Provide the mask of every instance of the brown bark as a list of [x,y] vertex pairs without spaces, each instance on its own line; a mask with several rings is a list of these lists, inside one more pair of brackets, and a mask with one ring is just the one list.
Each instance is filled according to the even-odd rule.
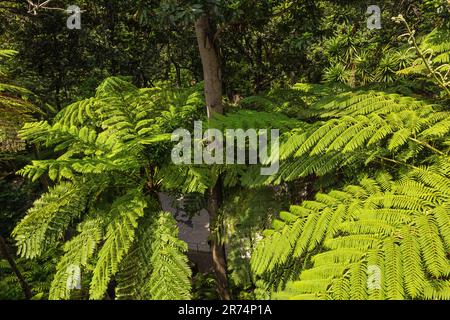
[[201,58],[203,68],[206,104],[207,104],[208,117],[211,117],[216,112],[221,114],[223,113],[222,94],[222,86],[221,69],[216,48],[213,42],[214,32],[207,16],[203,14],[197,21],[195,25],[196,35]]
[[[220,298],[223,300],[229,300],[231,299],[228,286],[227,267],[226,257],[226,253],[224,245],[220,243],[217,236],[213,236],[211,239],[211,247],[213,266],[215,273],[217,281],[218,286],[217,290]],[[214,225],[218,222],[218,214],[220,206],[222,201],[221,196],[221,185],[220,178],[215,186],[209,190],[207,207],[210,217],[210,228],[212,229]]]
[[1,235],[0,238],[0,252],[3,257],[7,260],[12,270],[16,276],[22,288],[25,298],[29,300],[30,299],[32,298],[32,292],[31,288],[19,270],[14,260],[8,251],[7,245],[3,237]]
[[[207,15],[203,15],[195,22],[195,28],[198,45],[203,68],[206,106],[207,105],[208,118],[212,117],[214,113],[223,114],[221,68],[218,53],[214,43],[214,31]],[[225,248],[222,244],[218,243],[216,237],[212,237],[211,242],[211,246],[213,265],[217,280],[218,288],[218,293],[221,299],[226,300],[230,300],[230,295],[228,287],[227,269]],[[219,178],[217,184],[209,190],[207,207],[210,217],[210,224],[211,228],[216,223],[221,203],[221,183]]]

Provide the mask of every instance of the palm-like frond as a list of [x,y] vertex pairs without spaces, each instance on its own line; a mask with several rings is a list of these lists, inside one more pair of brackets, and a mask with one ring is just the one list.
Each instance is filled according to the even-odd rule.
[[[170,90],[162,88],[138,89],[121,78],[109,78],[98,87],[95,97],[74,103],[61,111],[52,124],[44,121],[25,124],[20,132],[22,139],[54,148],[61,155],[56,159],[34,161],[18,173],[35,180],[46,173],[56,184],[49,192],[37,200],[26,216],[18,225],[13,233],[22,256],[32,258],[40,255],[51,245],[64,241],[68,229],[72,235],[76,222],[78,232],[64,244],[64,253],[60,260],[50,291],[50,299],[69,299],[81,278],[88,273],[90,278],[89,299],[100,299],[104,297],[112,279],[117,280],[117,297],[164,299],[188,298],[190,293],[190,272],[185,255],[186,244],[177,238],[178,229],[173,219],[166,214],[158,214],[161,209],[155,208],[156,193],[163,180],[171,180],[157,174],[162,161],[159,155],[170,147],[166,142],[170,140],[172,127],[189,123],[203,105],[199,93],[199,87],[183,90]],[[149,278],[145,287],[138,278],[130,277],[127,271],[131,263],[139,263],[146,266]],[[160,291],[163,285],[167,291]],[[150,248],[149,252],[141,252]]]

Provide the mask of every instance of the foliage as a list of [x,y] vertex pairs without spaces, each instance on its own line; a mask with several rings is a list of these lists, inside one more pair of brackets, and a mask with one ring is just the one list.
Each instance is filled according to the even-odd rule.
[[217,294],[215,289],[216,281],[213,274],[207,274],[197,273],[193,278],[193,292],[194,294],[192,298],[195,300],[214,300],[218,299]]
[[[20,267],[22,274],[29,284],[33,289],[33,299],[48,299],[48,294],[52,278],[55,272],[55,267],[59,254],[58,250],[55,248],[50,250],[45,255],[35,260],[19,259],[15,260]],[[22,290],[16,276],[15,276],[6,260],[0,259],[0,300],[20,300],[25,298]]]
[[[343,1],[166,0],[78,1],[83,12],[81,30],[66,30],[68,0],[53,1],[61,10],[39,10],[35,16],[28,13],[26,2],[8,1],[0,7],[0,220],[2,237],[12,232],[20,257],[11,255],[33,290],[34,299],[217,299],[216,280],[210,273],[191,275],[187,255],[188,247],[178,236],[177,223],[171,214],[162,210],[160,192],[175,194],[190,217],[208,204],[218,204],[218,215],[210,218],[210,241],[226,247],[226,270],[233,299],[450,299],[449,132],[450,128],[449,35],[450,7],[447,0],[401,1],[386,0],[382,4],[382,30],[367,30],[367,2]],[[260,176],[260,167],[270,163],[274,156],[260,165],[174,165],[171,160],[171,133],[178,128],[193,129],[193,121],[205,119],[201,62],[195,44],[195,21],[205,14],[212,27],[208,36],[219,53],[226,114],[209,119],[205,129],[280,129],[280,170],[273,176]],[[16,277],[5,260],[0,260],[0,298],[23,299]],[[217,185],[217,199],[207,191]]]
[[[24,123],[33,119],[33,114],[39,112],[39,109],[30,102],[27,97],[31,95],[31,92],[23,88],[10,83],[7,78],[7,70],[5,60],[10,59],[17,53],[16,51],[0,49],[0,112],[2,116],[0,119],[0,153],[22,150],[24,147],[22,141],[19,140],[17,136],[17,131]],[[1,153],[0,155],[0,161],[2,161]]]
[[[88,298],[95,299],[103,298],[113,277],[118,281],[118,295],[136,298],[143,297],[138,288],[143,282],[124,276],[128,267],[137,265],[133,259],[139,259],[141,265],[147,265],[149,277],[146,281],[148,288],[144,297],[155,299],[175,299],[189,296],[190,287],[187,260],[182,254],[186,249],[184,244],[175,238],[177,228],[171,216],[158,214],[157,196],[159,181],[151,174],[157,170],[159,153],[170,136],[167,132],[174,126],[189,120],[195,113],[202,101],[198,96],[197,89],[185,91],[170,91],[161,88],[139,89],[119,78],[109,78],[98,87],[96,96],[70,105],[58,114],[53,124],[44,121],[27,124],[21,131],[21,136],[28,141],[54,147],[55,152],[61,153],[57,159],[34,161],[19,172],[35,180],[45,173],[57,184],[33,204],[27,215],[16,227],[13,233],[21,256],[29,258],[40,256],[46,249],[62,240],[66,241],[64,248],[65,253],[58,264],[57,271],[50,290],[50,299],[69,299],[73,288],[69,283],[79,283],[82,272],[71,273],[79,269],[92,274]],[[140,256],[141,247],[153,249]],[[154,220],[153,226],[147,224]],[[164,287],[168,290],[157,290]],[[72,228],[77,225],[76,231]]]
[[[255,272],[260,273],[270,271],[279,266],[298,260],[303,262],[298,281],[289,282],[284,289],[277,297],[299,299],[308,298],[357,299],[402,299],[406,298],[449,299],[448,290],[449,262],[447,257],[449,220],[448,213],[448,173],[445,169],[432,167],[413,170],[398,181],[392,181],[389,175],[380,173],[375,179],[362,178],[360,185],[350,185],[341,190],[335,190],[325,194],[318,194],[315,201],[304,202],[301,206],[292,206],[290,212],[280,214],[282,219],[275,224],[276,228],[265,241],[270,241],[271,245],[261,245],[253,260]],[[381,270],[380,287],[368,287],[368,270],[369,266],[375,266]]]
[[[324,193],[317,193],[314,201],[305,201],[300,205],[291,207],[290,212],[281,212],[272,229],[265,232],[266,237],[259,245],[252,259],[252,268],[275,291],[282,290],[273,297],[299,299],[449,299],[449,267],[447,239],[449,235],[448,186],[449,151],[448,144],[450,114],[443,106],[415,98],[385,92],[354,90],[319,99],[309,110],[309,116],[318,120],[287,133],[280,148],[280,156],[284,161],[278,176],[264,183],[269,183],[311,175],[340,174],[344,180],[359,182]],[[380,271],[379,285],[371,286],[373,267]],[[354,172],[358,173],[357,178],[349,176]]]

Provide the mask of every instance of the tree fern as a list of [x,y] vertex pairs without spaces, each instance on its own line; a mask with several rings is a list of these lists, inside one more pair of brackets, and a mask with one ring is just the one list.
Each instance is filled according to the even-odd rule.
[[[140,299],[167,299],[188,298],[190,290],[190,274],[185,255],[186,245],[177,238],[177,229],[174,221],[165,214],[159,214],[160,209],[155,204],[162,185],[170,186],[171,177],[160,174],[165,161],[159,156],[171,147],[166,143],[170,138],[172,127],[192,123],[192,117],[203,107],[198,87],[182,90],[171,90],[163,88],[138,89],[121,78],[109,78],[100,85],[94,97],[72,104],[61,111],[53,123],[35,122],[26,124],[20,132],[21,136],[28,141],[54,148],[59,158],[34,161],[23,169],[19,173],[34,180],[43,175],[48,175],[55,185],[35,203],[27,215],[18,225],[13,233],[22,256],[32,258],[40,255],[52,244],[67,240],[50,291],[50,299],[68,299],[72,297],[75,283],[89,279],[89,299],[103,299],[112,279],[116,280],[118,297]],[[147,267],[149,279],[145,285],[142,281],[125,275],[127,268],[136,261]],[[165,286],[167,293],[158,290],[159,286]]]
[[[282,134],[279,157],[281,161],[279,174],[265,178],[257,177],[253,175],[244,176],[243,185],[272,184],[279,183],[284,180],[292,180],[312,174],[323,175],[351,165],[366,166],[370,163],[386,162],[405,164],[412,158],[416,158],[420,155],[433,154],[440,156],[448,154],[448,147],[444,144],[450,128],[448,111],[444,111],[439,105],[409,97],[381,92],[350,91],[328,98],[321,99],[311,107],[311,116],[323,118],[323,121],[317,121],[313,123],[301,122],[298,127]],[[395,160],[392,156],[393,153],[397,155]],[[267,162],[275,160],[271,158]]]
[[[317,203],[312,206],[307,201],[301,206],[304,210],[315,209],[307,216],[284,222],[287,227],[272,231],[259,247],[252,259],[253,270],[263,276],[274,268],[290,263],[289,258],[292,254],[300,264],[302,260],[311,262],[311,266],[304,268],[299,277],[286,287],[280,297],[304,295],[313,293],[323,298],[341,298],[364,299],[370,298],[372,294],[366,285],[368,266],[374,265],[381,270],[381,287],[375,297],[385,297],[389,299],[410,298],[431,298],[439,294],[430,288],[440,283],[441,288],[446,288],[450,267],[450,262],[446,253],[444,239],[449,236],[446,231],[441,231],[436,222],[441,211],[436,215],[436,211],[442,203],[448,204],[448,192],[433,187],[425,181],[432,177],[417,178],[417,173],[414,169],[400,181],[393,181],[388,188],[382,186],[376,180],[364,178],[360,186],[348,186],[342,190],[348,195],[335,202],[325,201],[324,196],[319,194],[316,198]],[[317,224],[314,215],[318,214],[324,217],[330,209],[335,214],[339,211],[338,206],[346,206],[346,213],[335,227],[337,232],[328,233],[321,242],[314,243],[305,250],[305,238],[309,239],[312,233],[322,234],[322,224]],[[296,224],[301,220],[305,221],[304,229],[291,245],[286,244],[281,248],[288,253],[282,255],[283,259],[274,259],[274,253],[279,256],[280,247],[267,244],[282,237],[289,238]],[[418,185],[422,190],[427,188],[436,195],[431,202],[415,189],[404,189],[405,183]],[[349,280],[349,285],[343,285]],[[332,192],[325,196],[332,196]]]
[[[344,178],[352,170],[365,171],[374,178],[361,177],[358,185],[348,185],[340,189],[316,194],[314,201],[305,201],[299,206],[292,206],[289,212],[281,212],[272,229],[264,231],[265,237],[257,247],[251,260],[252,268],[277,299],[422,299],[447,298],[450,262],[447,253],[448,222],[449,163],[447,138],[449,134],[448,113],[443,107],[435,103],[397,94],[374,91],[348,90],[325,96],[313,90],[318,98],[304,115],[300,126],[283,134],[280,150],[281,165],[279,174],[262,180],[255,179],[247,185],[279,183],[310,175],[323,175],[342,172]],[[368,285],[373,280],[369,270],[378,270],[376,286]],[[395,178],[382,169],[395,173]],[[351,182],[356,177],[347,177]]]

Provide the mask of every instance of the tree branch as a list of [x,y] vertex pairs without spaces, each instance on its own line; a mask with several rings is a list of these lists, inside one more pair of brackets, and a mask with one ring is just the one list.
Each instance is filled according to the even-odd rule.
[[31,299],[33,294],[31,288],[26,280],[18,268],[14,260],[8,251],[7,245],[3,237],[0,234],[0,252],[8,262],[12,270],[16,276],[22,288],[24,295],[27,300]]

